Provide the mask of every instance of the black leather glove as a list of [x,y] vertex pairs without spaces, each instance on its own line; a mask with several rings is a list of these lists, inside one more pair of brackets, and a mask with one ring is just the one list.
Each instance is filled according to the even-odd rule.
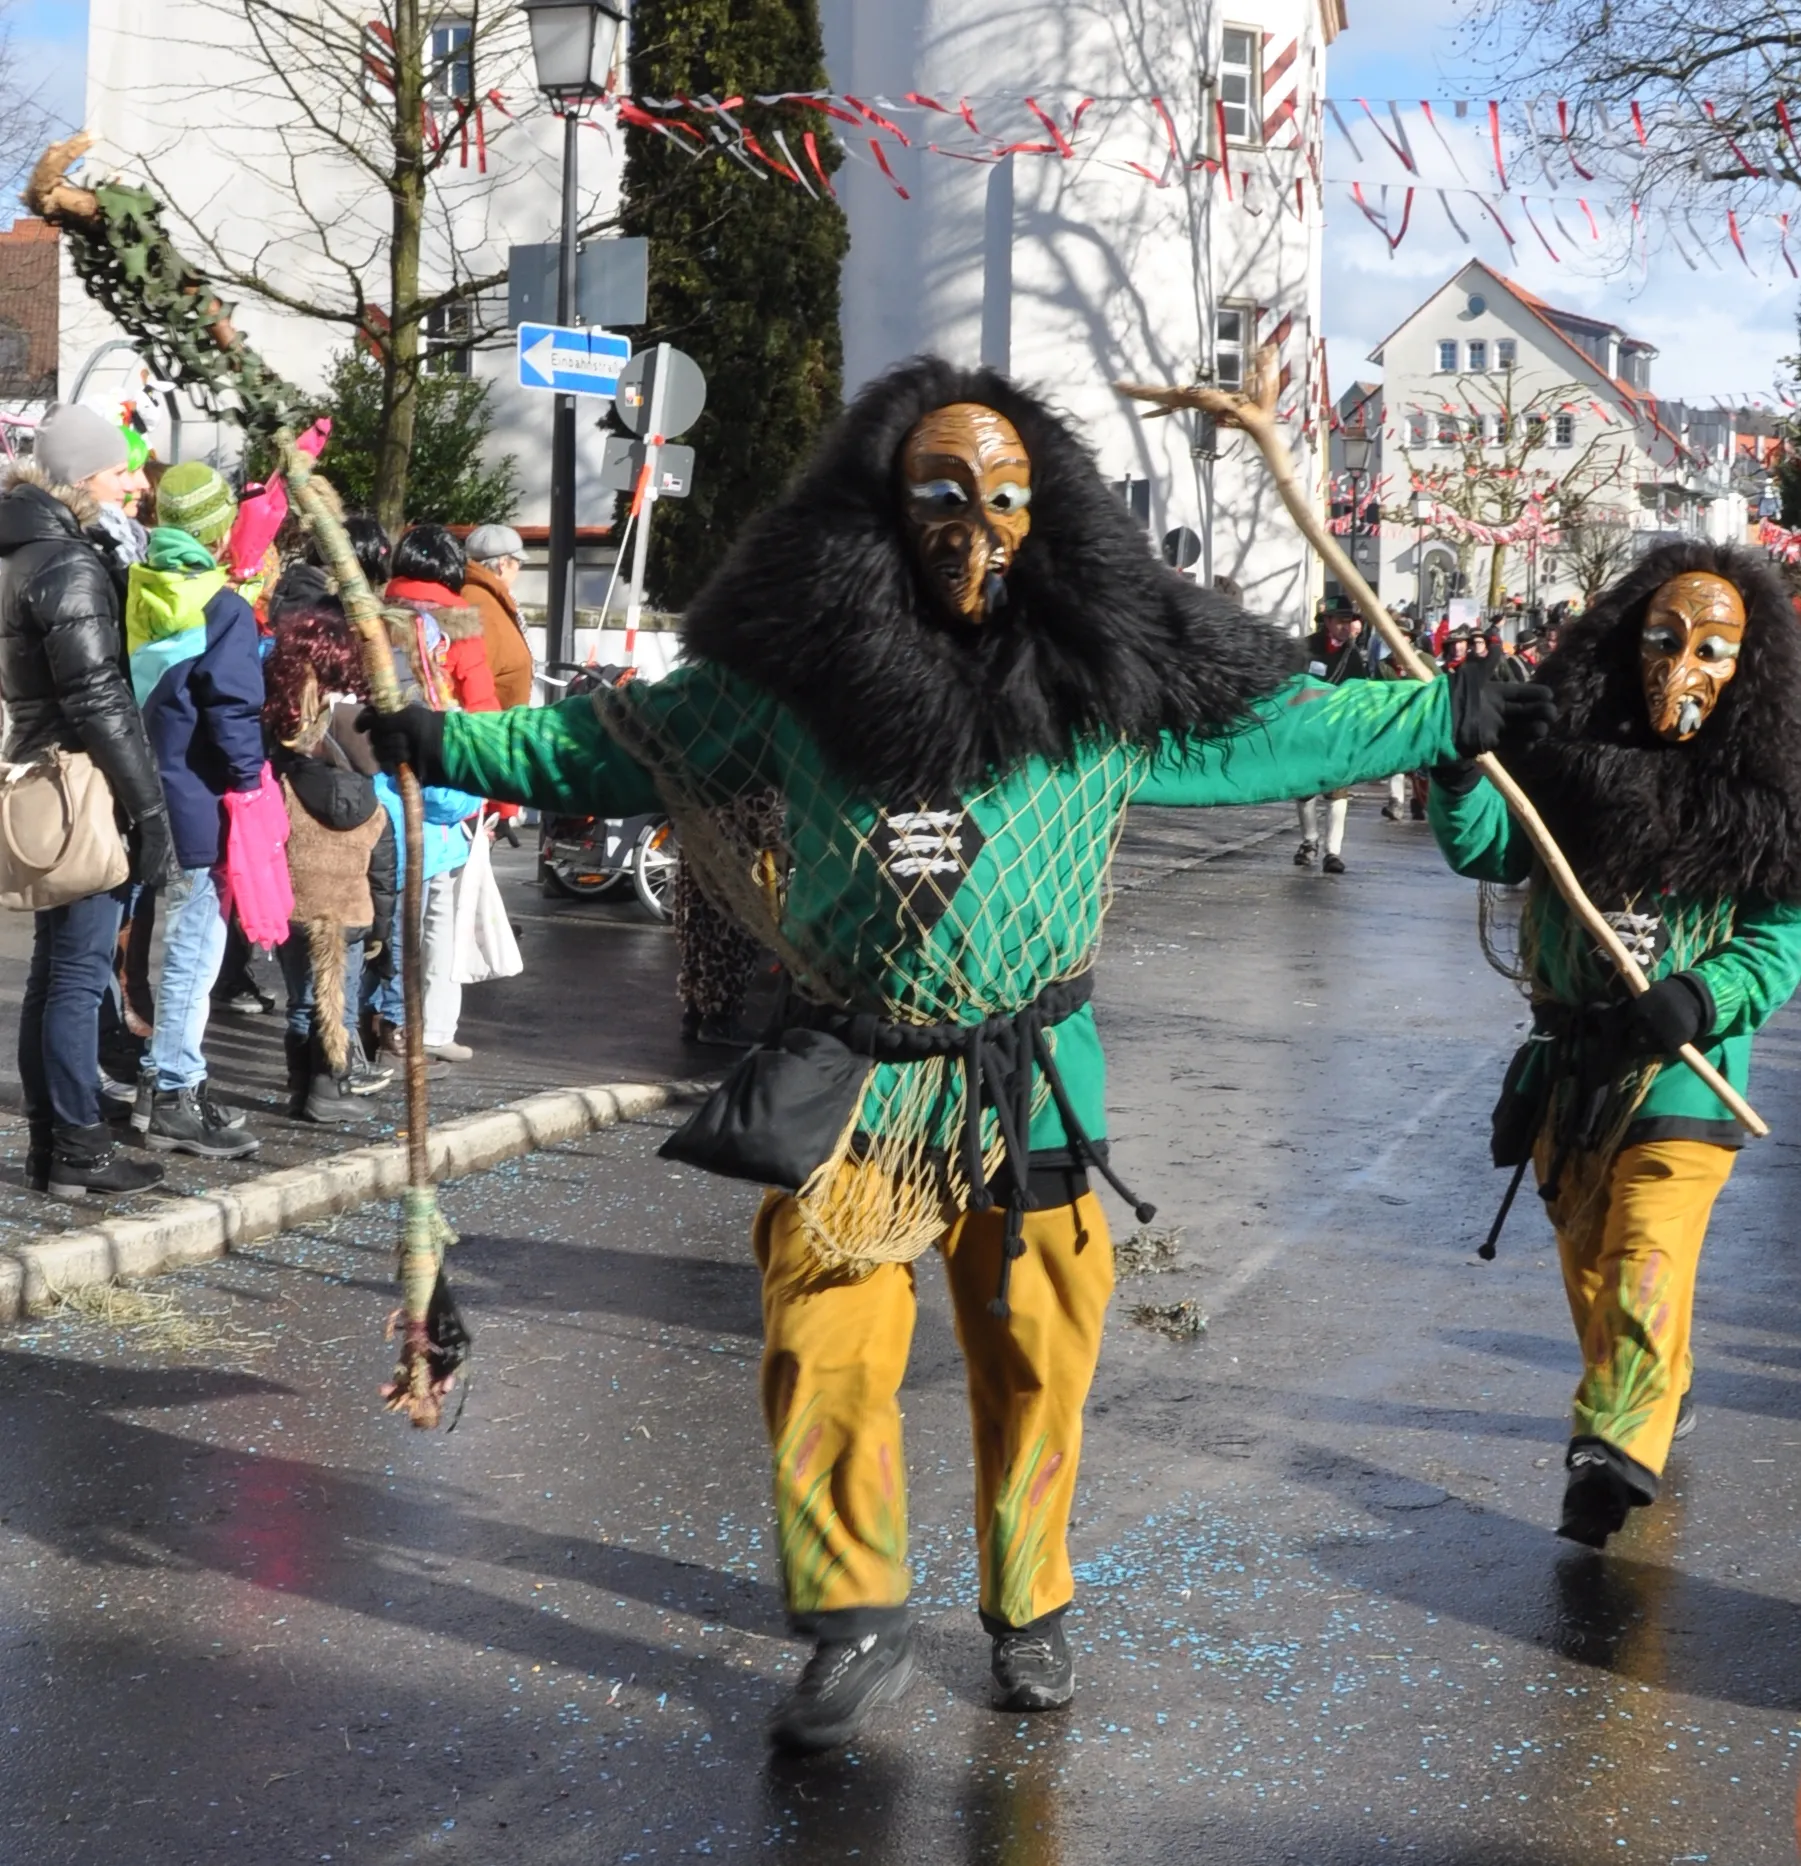
[[131,880],[142,886],[154,888],[168,886],[180,878],[181,870],[166,809],[147,813],[134,824],[127,838]]
[[422,784],[434,784],[443,782],[442,759],[443,715],[418,702],[388,714],[368,705],[357,716],[355,728],[368,736],[377,760],[386,772],[395,774],[401,765],[409,765]]
[[1711,1031],[1717,1011],[1708,986],[1694,973],[1679,972],[1657,981],[1628,1005],[1627,1041],[1637,1053],[1648,1055],[1673,1055],[1685,1044],[1697,1042]]
[[1454,745],[1462,758],[1469,759],[1483,753],[1522,748],[1546,737],[1558,709],[1553,689],[1537,683],[1520,684],[1491,680],[1483,663],[1471,662],[1451,677],[1451,708]]

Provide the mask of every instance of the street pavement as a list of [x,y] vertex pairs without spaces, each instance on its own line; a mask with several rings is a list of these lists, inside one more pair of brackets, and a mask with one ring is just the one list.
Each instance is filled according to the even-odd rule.
[[[1696,1434],[1676,1450],[1663,1501],[1596,1559],[1552,1537],[1575,1353],[1544,1219],[1525,1194],[1492,1265],[1474,1257],[1501,1188],[1485,1157],[1486,1115],[1523,1008],[1477,948],[1475,890],[1442,872],[1421,827],[1383,823],[1360,798],[1340,879],[1294,869],[1284,814],[1138,813],[1099,972],[1118,1165],[1177,1238],[1178,1267],[1121,1280],[1096,1382],[1074,1532],[1079,1697],[1067,1714],[1005,1719],[986,1709],[986,1643],[975,1620],[967,1418],[942,1278],[927,1260],[906,1405],[920,1672],[847,1755],[790,1766],[765,1759],[762,1726],[805,1656],[783,1631],[756,1392],[759,1297],[744,1238],[757,1193],[657,1161],[662,1116],[448,1186],[455,1282],[477,1336],[472,1382],[455,1432],[417,1435],[377,1409],[395,1225],[374,1207],[162,1282],[174,1312],[136,1327],[59,1316],[0,1337],[0,1862],[519,1864],[735,1859],[1079,1866],[1096,1861],[1514,1866],[1792,1862],[1796,1747],[1801,1744],[1800,1354],[1789,1191],[1801,1159],[1801,1022],[1787,1013],[1763,1039],[1753,1095],[1776,1134],[1747,1154],[1720,1203],[1701,1277]],[[546,1080],[654,1074],[683,1056],[586,1062],[606,1017],[572,1023],[582,985],[665,1007],[670,955],[627,919],[587,916],[517,1009]],[[1191,1299],[1209,1319],[1198,1339],[1167,1339],[1134,1312]]]

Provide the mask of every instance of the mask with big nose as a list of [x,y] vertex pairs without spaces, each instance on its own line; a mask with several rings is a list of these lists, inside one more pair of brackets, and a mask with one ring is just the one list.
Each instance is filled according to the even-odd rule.
[[1687,743],[1700,731],[1735,673],[1747,623],[1743,598],[1733,583],[1711,572],[1681,574],[1662,585],[1650,599],[1641,637],[1641,666],[1649,723],[1657,736],[1669,743]]
[[903,444],[900,463],[907,522],[927,586],[948,617],[969,625],[981,625],[1004,603],[1006,578],[1029,531],[1030,459],[1016,429],[1002,414],[979,403],[956,403],[934,410],[916,423]]

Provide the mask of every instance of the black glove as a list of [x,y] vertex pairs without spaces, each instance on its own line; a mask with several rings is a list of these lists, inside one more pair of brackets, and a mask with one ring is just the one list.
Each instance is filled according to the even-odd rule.
[[133,826],[127,839],[131,881],[145,887],[154,888],[168,886],[180,878],[181,870],[166,809],[145,814]]
[[1452,797],[1462,796],[1473,790],[1480,781],[1482,774],[1476,765],[1464,760],[1451,760],[1432,766],[1429,773],[1432,783]]
[[1674,1055],[1683,1045],[1701,1040],[1712,1028],[1717,1010],[1707,985],[1693,973],[1678,972],[1656,982],[1628,1004],[1629,1021],[1626,1033],[1628,1045],[1637,1053],[1645,1055]]
[[442,760],[443,715],[418,702],[391,713],[367,705],[354,721],[357,729],[368,736],[377,760],[388,773],[394,774],[402,764],[409,765],[422,784],[435,784],[443,782]]
[[1453,740],[1459,756],[1467,760],[1483,753],[1522,748],[1547,736],[1558,708],[1553,690],[1543,684],[1502,682],[1489,679],[1483,662],[1470,662],[1451,677],[1451,704]]

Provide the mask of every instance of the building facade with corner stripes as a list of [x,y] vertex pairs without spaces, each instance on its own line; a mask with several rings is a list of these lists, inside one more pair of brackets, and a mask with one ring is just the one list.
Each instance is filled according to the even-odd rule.
[[[1193,415],[1149,421],[1110,390],[1113,380],[1239,383],[1260,343],[1279,346],[1288,434],[1306,485],[1319,486],[1324,467],[1324,366],[1320,330],[1320,133],[1329,46],[1347,22],[1340,0],[1119,0],[1106,7],[954,0],[821,0],[829,73],[837,91],[898,101],[912,93],[973,117],[994,143],[1021,145],[999,161],[955,161],[920,147],[891,151],[892,179],[873,163],[848,160],[836,180],[853,232],[844,281],[846,392],[896,360],[924,350],[993,364],[1048,392],[1081,426],[1105,473],[1140,514],[1154,544],[1185,528],[1201,543],[1192,575],[1233,579],[1251,608],[1299,629],[1321,593],[1321,568],[1280,505],[1260,457],[1242,436],[1209,437]],[[1023,105],[1031,97],[1055,130]]]

